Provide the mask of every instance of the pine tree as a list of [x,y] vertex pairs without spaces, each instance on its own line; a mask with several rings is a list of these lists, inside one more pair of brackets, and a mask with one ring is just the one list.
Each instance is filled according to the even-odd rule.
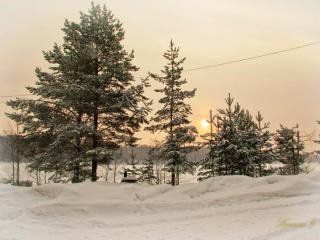
[[164,96],[158,101],[163,107],[155,113],[155,117],[151,118],[152,125],[146,128],[148,130],[152,132],[160,131],[166,133],[166,140],[163,152],[167,161],[167,165],[171,174],[171,185],[179,185],[179,174],[188,171],[193,171],[193,164],[187,161],[186,153],[193,150],[192,144],[195,140],[197,133],[196,128],[190,124],[190,120],[188,118],[191,114],[191,106],[185,102],[189,98],[194,97],[196,89],[189,91],[183,90],[182,87],[187,81],[181,77],[183,69],[182,65],[186,59],[184,58],[179,59],[179,47],[178,49],[171,40],[169,48],[163,55],[168,62],[167,64],[161,72],[162,76],[154,74],[150,74],[150,77],[163,85],[163,88],[154,90],[157,92],[162,94]]
[[[122,44],[124,37],[124,31],[121,24],[106,7],[93,4],[87,15],[81,12],[80,23],[65,21],[63,30],[64,34],[64,41],[61,47],[55,44],[52,51],[44,52],[44,57],[51,65],[49,74],[36,68],[38,80],[35,87],[29,87],[28,90],[38,98],[34,99],[19,99],[7,103],[16,111],[8,116],[24,127],[24,135],[31,145],[39,144],[33,148],[35,154],[31,164],[35,168],[48,164],[51,170],[61,168],[73,173],[73,182],[84,180],[90,174],[92,181],[97,181],[97,168],[99,161],[105,159],[122,144],[133,138],[135,133],[146,120],[150,102],[144,95],[144,90],[148,83],[144,80],[135,86],[133,73],[139,69],[132,64],[133,52],[128,53]],[[88,173],[90,167],[88,159],[91,159],[91,173]]]
[[[31,171],[44,171],[47,169],[52,172],[61,172],[57,169],[64,169],[62,175],[67,174],[73,170],[73,158],[77,156],[74,142],[75,138],[72,133],[73,128],[66,127],[74,124],[75,116],[72,108],[57,97],[56,93],[62,90],[56,86],[56,76],[42,73],[37,68],[36,72],[39,79],[36,83],[37,87],[29,88],[30,92],[38,95],[38,99],[19,99],[8,102],[8,105],[12,107],[16,112],[7,115],[19,124],[23,126],[23,137],[26,145],[24,154],[29,161],[29,167]],[[56,87],[52,87],[53,83]]]
[[[102,8],[98,5],[93,4],[88,14],[81,13],[79,24],[73,23],[67,26],[81,36],[80,43],[83,44],[88,53],[88,58],[85,67],[82,72],[88,84],[90,108],[89,113],[92,118],[92,128],[95,133],[92,137],[92,149],[98,152],[103,148],[112,149],[117,148],[121,144],[132,138],[135,132],[139,130],[141,124],[146,123],[146,116],[149,111],[149,104],[148,100],[144,95],[144,88],[148,85],[144,81],[138,85],[134,85],[133,73],[139,69],[131,63],[134,57],[133,52],[129,53],[125,50],[122,42],[124,39],[124,31],[121,24],[105,6]],[[94,182],[97,178],[97,160],[94,156],[92,159],[92,170],[91,177]]]
[[[233,104],[233,99],[229,94],[226,100],[227,107],[224,109],[218,109],[215,119],[216,132],[206,136],[209,149],[208,156],[200,162],[199,180],[201,181],[216,175],[232,175],[236,174],[254,176],[259,154],[259,150],[261,150],[261,161],[264,160],[263,165],[261,162],[261,172],[265,172],[265,162],[269,160],[268,150],[270,138],[269,132],[264,132],[260,129],[263,133],[263,137],[260,138],[258,125],[253,120],[253,118],[249,111],[242,109],[238,103]],[[208,141],[208,136],[210,137]]]
[[239,174],[250,176],[254,176],[255,172],[255,162],[259,146],[259,138],[257,134],[257,128],[252,116],[248,110],[241,110],[239,119],[238,120],[238,127],[240,143],[239,152],[239,162],[240,164],[238,168],[239,170]]
[[269,174],[271,170],[266,170],[266,164],[270,164],[274,159],[275,157],[273,153],[272,135],[268,129],[269,127],[269,122],[263,124],[263,118],[260,112],[258,110],[258,113],[256,117],[257,125],[258,148],[258,152],[257,157],[255,162],[256,162],[257,169],[260,177]]
[[239,117],[241,111],[241,107],[238,103],[233,106],[233,98],[229,95],[225,100],[227,105],[227,109],[218,109],[218,113],[216,119],[216,126],[217,130],[216,137],[216,141],[217,155],[219,156],[217,160],[217,170],[219,175],[223,175],[236,174],[237,172],[239,153],[239,149],[241,142],[240,136],[237,130],[237,126]]
[[284,166],[278,169],[282,175],[283,174],[295,175],[299,173],[301,164],[303,163],[303,157],[300,152],[304,149],[304,144],[300,140],[299,132],[298,129],[298,125],[292,128],[288,128],[280,124],[280,129],[277,130],[275,135],[274,140],[276,144],[276,149],[277,158]]

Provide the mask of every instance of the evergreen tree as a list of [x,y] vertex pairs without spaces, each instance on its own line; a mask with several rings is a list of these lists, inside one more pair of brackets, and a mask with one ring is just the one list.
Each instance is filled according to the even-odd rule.
[[257,125],[258,147],[258,152],[256,160],[257,171],[258,171],[260,177],[269,174],[271,170],[266,170],[266,164],[270,164],[273,160],[275,157],[273,153],[272,134],[268,131],[269,126],[269,122],[263,124],[263,118],[260,112],[258,110],[258,113],[256,117]]
[[152,184],[156,183],[157,177],[155,174],[154,167],[154,161],[155,161],[153,157],[154,157],[155,150],[156,149],[152,148],[148,151],[148,156],[145,160],[143,166],[139,169],[138,180],[138,181],[143,182],[147,182],[148,184]]
[[190,120],[188,118],[191,114],[191,106],[185,102],[189,98],[194,97],[196,89],[189,91],[183,90],[182,87],[187,81],[181,77],[183,69],[182,65],[186,58],[179,59],[179,48],[175,47],[173,42],[171,40],[169,48],[163,55],[168,62],[167,64],[161,72],[162,76],[154,74],[150,74],[150,77],[163,85],[163,88],[154,90],[164,95],[159,101],[162,106],[162,108],[156,112],[154,117],[151,119],[152,125],[146,128],[152,132],[160,131],[166,133],[166,140],[164,148],[164,154],[167,161],[167,165],[171,174],[171,185],[179,185],[179,174],[188,171],[193,171],[193,164],[187,161],[186,153],[193,150],[192,144],[195,140],[197,133],[196,128],[190,124]]
[[[88,14],[81,13],[80,24],[73,23],[67,26],[73,31],[81,35],[80,41],[85,47],[88,53],[88,57],[85,67],[82,72],[88,84],[90,108],[89,113],[92,118],[92,128],[95,133],[92,137],[92,149],[98,152],[103,148],[112,149],[116,148],[121,144],[132,138],[135,132],[139,129],[141,124],[146,123],[146,116],[149,110],[148,106],[149,104],[148,100],[144,95],[144,87],[148,85],[144,81],[135,87],[133,73],[139,69],[131,63],[134,57],[133,52],[129,53],[124,49],[122,42],[124,39],[124,31],[121,24],[105,6],[102,8],[98,5],[93,4],[91,9]],[[98,178],[96,173],[98,161],[94,156],[92,159],[92,170],[91,177],[94,182]]]
[[44,52],[45,59],[52,65],[49,74],[38,69],[36,71],[38,79],[35,86],[27,89],[38,98],[25,100],[19,99],[7,103],[17,112],[7,115],[11,118],[23,126],[26,139],[32,140],[42,147],[33,147],[36,154],[32,161],[37,167],[44,163],[51,165],[51,170],[61,166],[68,172],[73,172],[73,182],[84,180],[88,176],[89,164],[91,158],[91,181],[97,180],[97,166],[100,159],[105,159],[122,144],[133,138],[135,133],[146,120],[150,102],[144,95],[144,88],[149,85],[145,80],[135,86],[133,73],[139,69],[132,64],[133,52],[128,53],[122,44],[124,37],[124,31],[121,24],[106,7],[93,4],[87,15],[81,12],[80,23],[65,21],[63,30],[64,34],[64,41],[61,47],[55,44],[52,51]]
[[241,110],[240,115],[238,126],[239,131],[240,147],[239,155],[240,163],[239,170],[239,174],[250,176],[254,176],[255,174],[256,164],[255,160],[256,160],[259,147],[259,138],[257,132],[257,126],[254,121],[252,116],[248,110]]
[[[78,178],[79,176],[73,166],[74,160],[79,156],[75,142],[77,133],[75,110],[70,105],[65,103],[63,99],[59,99],[57,96],[62,89],[56,81],[57,76],[43,73],[38,68],[36,72],[39,79],[36,83],[37,87],[28,88],[31,93],[38,95],[38,99],[19,99],[8,102],[8,105],[12,107],[16,112],[7,115],[19,124],[23,126],[23,137],[26,145],[24,154],[29,161],[29,167],[31,171],[46,171],[62,173],[63,176],[68,177],[69,173],[73,171],[73,178]],[[63,173],[57,170],[63,168]]]
[[[218,112],[215,117],[215,122],[216,132],[205,136],[209,150],[208,156],[200,162],[199,177],[198,179],[201,181],[216,175],[232,175],[236,174],[254,176],[261,156],[261,173],[266,171],[265,168],[265,163],[270,160],[270,134],[263,128],[255,123],[249,111],[242,109],[238,103],[233,104],[233,99],[230,95],[226,99],[227,108],[223,109],[218,109]],[[262,118],[259,113],[259,119],[261,125]]]
[[223,175],[236,174],[236,168],[240,165],[237,161],[239,157],[239,150],[242,144],[237,126],[241,110],[241,106],[237,103],[233,106],[233,99],[230,95],[225,100],[227,105],[227,109],[218,109],[218,113],[216,119],[216,124],[217,132],[215,137],[216,141],[217,155],[218,155],[217,164],[217,171],[219,175]]
[[279,168],[280,174],[287,174],[292,175],[298,174],[300,170],[300,166],[303,162],[303,157],[300,152],[304,149],[304,144],[300,140],[299,132],[298,129],[298,125],[292,128],[288,128],[280,124],[280,129],[276,131],[274,138],[276,145],[275,151],[276,149],[277,159],[285,166]]

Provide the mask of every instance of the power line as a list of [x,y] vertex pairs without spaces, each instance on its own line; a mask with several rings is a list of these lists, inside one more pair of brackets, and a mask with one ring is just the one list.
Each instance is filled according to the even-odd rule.
[[[209,68],[218,67],[225,65],[247,61],[254,59],[261,58],[282,53],[299,49],[303,48],[320,44],[320,41],[316,42],[315,42],[302,45],[286,49],[284,49],[267,53],[250,57],[234,60],[224,62],[210,65],[193,68],[184,70],[184,72],[188,72],[192,71],[201,70]],[[32,96],[32,94],[21,94],[17,95],[6,95],[0,96],[0,98],[7,98],[23,96]],[[4,102],[0,102],[0,104],[2,103],[6,103]]]
[[199,70],[210,68],[217,67],[230,64],[241,62],[264,57],[278,54],[303,48],[315,45],[320,44],[320,42],[314,42],[312,43],[306,44],[290,48],[286,49],[284,49],[267,53],[250,57],[234,60],[224,62],[210,65],[193,68],[184,70],[184,72],[187,72]]

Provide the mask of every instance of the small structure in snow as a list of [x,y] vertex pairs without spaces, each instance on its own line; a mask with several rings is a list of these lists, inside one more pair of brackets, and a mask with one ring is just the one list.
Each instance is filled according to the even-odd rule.
[[135,183],[137,182],[137,178],[134,176],[128,176],[128,172],[126,171],[124,171],[124,176],[121,181],[123,183]]

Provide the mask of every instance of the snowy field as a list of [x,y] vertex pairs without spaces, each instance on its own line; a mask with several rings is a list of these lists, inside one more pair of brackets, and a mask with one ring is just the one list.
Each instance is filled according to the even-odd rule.
[[[12,167],[11,163],[7,162],[1,162],[0,160],[0,183],[5,183],[12,182]],[[23,181],[28,181],[33,182],[33,185],[37,185],[36,180],[36,176],[35,174],[31,174],[26,168],[26,164],[21,162],[20,167],[20,180]],[[114,182],[114,171],[110,169],[106,175],[106,167],[100,166],[98,166],[97,172],[99,177],[99,181],[106,181],[106,177],[108,182]],[[197,183],[197,176],[195,173],[194,175],[188,174],[182,174],[180,180],[181,184],[190,183]],[[115,180],[118,183],[120,183],[123,177],[123,172],[125,167],[129,167],[130,169],[130,165],[120,164],[119,164],[117,168]],[[42,172],[41,177],[41,181],[43,185],[44,183],[44,175]],[[170,174],[167,173],[166,180],[170,179]],[[142,167],[142,165],[136,165],[136,167]],[[47,178],[49,177],[48,175]]]
[[242,176],[217,177],[198,184],[192,183],[187,183],[174,188],[168,185],[152,186],[141,184],[117,184],[103,182],[74,184],[50,184],[31,188],[15,187],[5,184],[0,184],[0,240],[80,240],[84,239],[95,240],[142,240],[147,239],[182,240],[220,240],[224,239],[233,240],[245,239],[256,240],[320,240],[320,166],[315,166],[310,174],[295,176],[272,176],[254,179]]

